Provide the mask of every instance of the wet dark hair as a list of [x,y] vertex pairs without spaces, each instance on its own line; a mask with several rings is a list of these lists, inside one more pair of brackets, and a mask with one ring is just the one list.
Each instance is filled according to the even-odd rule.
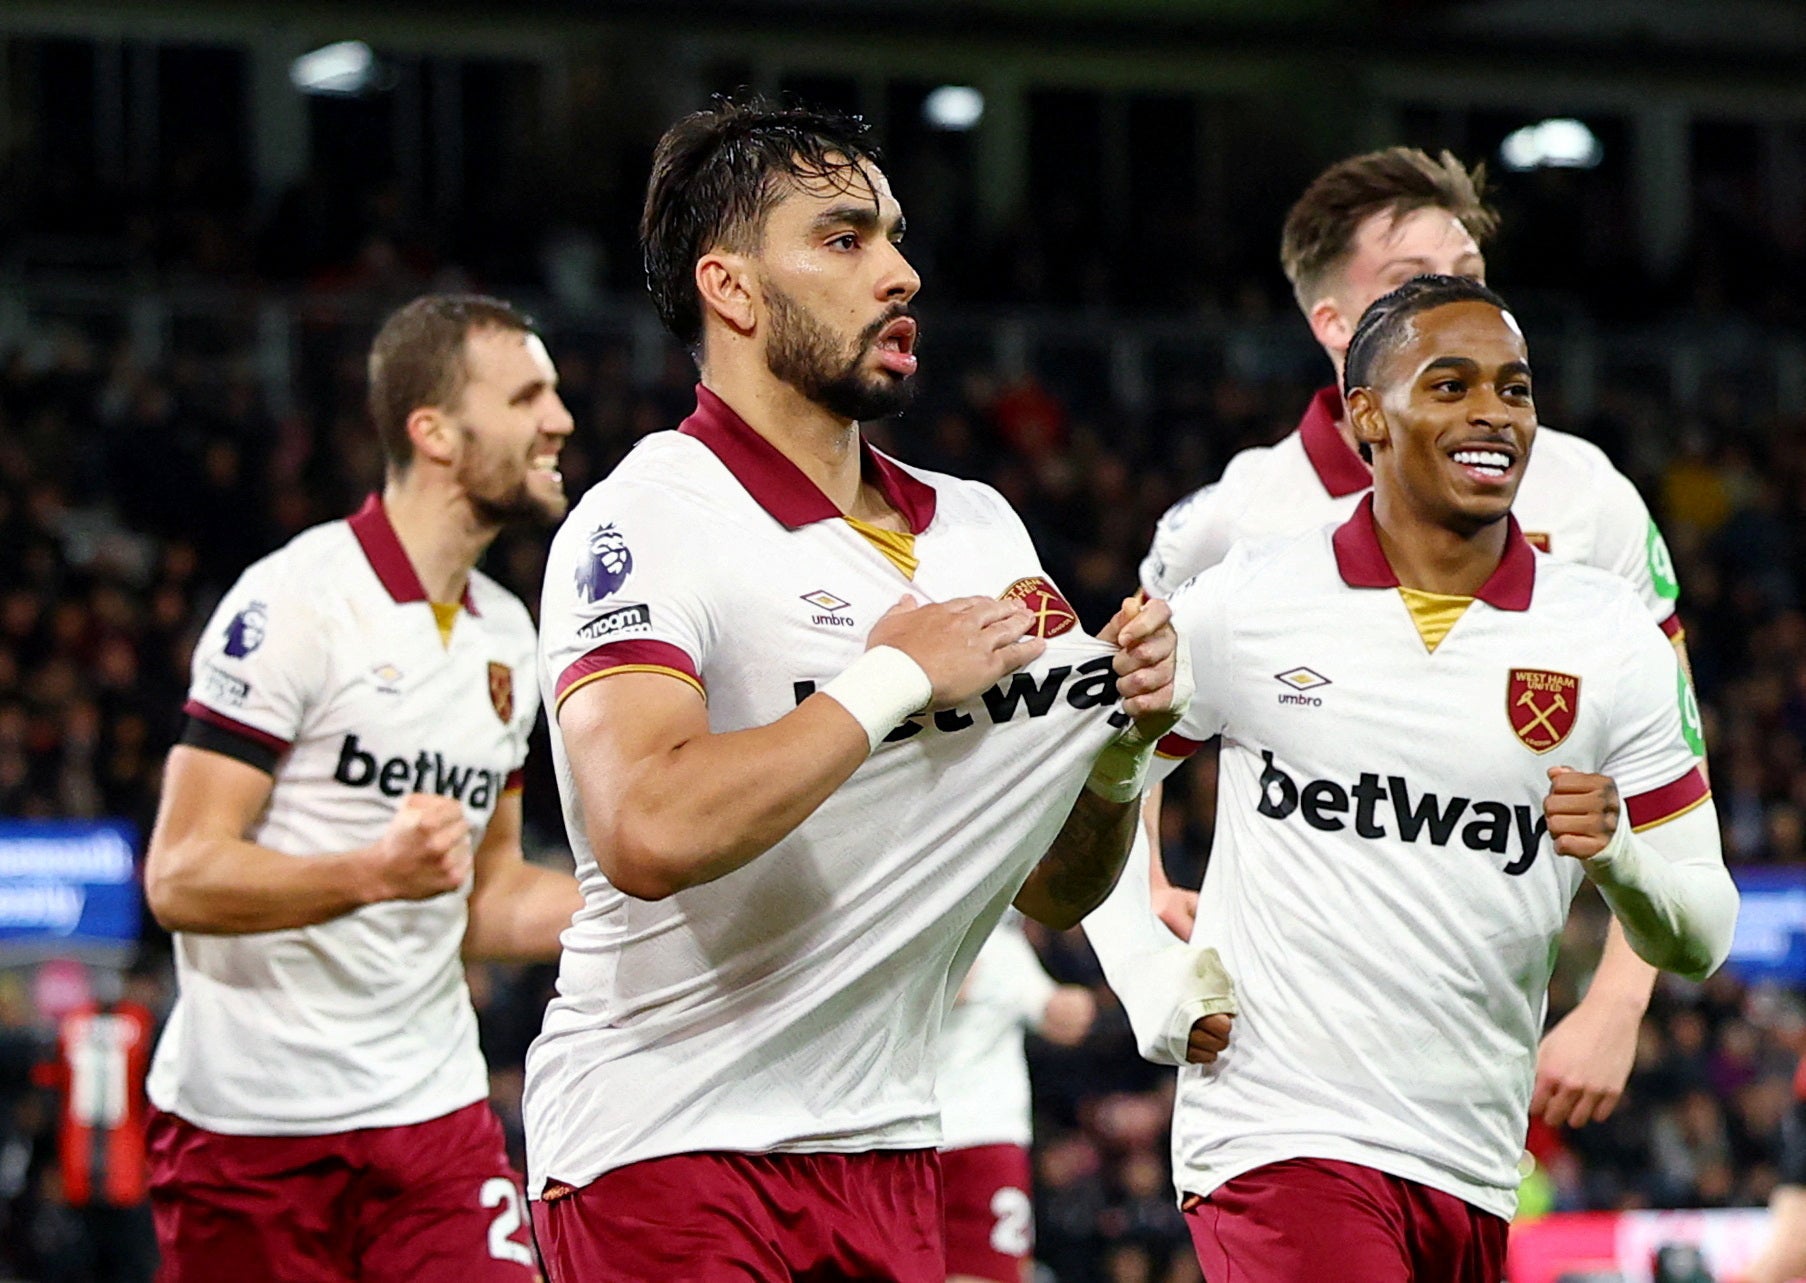
[[717,98],[709,109],[682,117],[666,131],[656,148],[640,226],[640,239],[647,281],[656,308],[667,329],[694,354],[702,336],[702,308],[693,277],[698,259],[718,248],[747,253],[757,248],[768,215],[791,184],[824,182],[871,191],[862,166],[880,164],[880,153],[862,118],[795,104],[780,104],[754,97],[741,100]]
[[1343,394],[1346,398],[1356,387],[1370,387],[1377,366],[1402,340],[1405,323],[1413,316],[1443,305],[1469,301],[1485,302],[1508,314],[1510,309],[1500,295],[1472,278],[1429,274],[1417,276],[1372,303],[1362,315],[1347,350],[1344,363]]

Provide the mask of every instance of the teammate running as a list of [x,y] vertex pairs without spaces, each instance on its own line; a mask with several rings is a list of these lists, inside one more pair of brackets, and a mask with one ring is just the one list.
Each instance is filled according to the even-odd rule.
[[349,519],[318,526],[249,568],[225,597],[196,647],[183,742],[171,752],[145,873],[150,907],[174,938],[180,993],[150,1072],[152,1197],[168,1283],[342,1278],[516,1283],[535,1278],[522,1201],[492,1112],[463,959],[551,957],[580,899],[572,876],[523,862],[518,784],[539,702],[532,678],[534,630],[524,605],[473,566],[505,524],[555,521],[567,507],[555,461],[571,426],[547,351],[527,320],[504,302],[473,296],[426,296],[392,315],[370,352],[370,409],[389,464],[385,489]]
[[1219,947],[1242,1006],[1235,1038],[1213,1065],[1181,1068],[1173,1138],[1174,1168],[1205,1277],[1283,1283],[1345,1278],[1371,1283],[1493,1283],[1502,1276],[1548,979],[1569,902],[1583,881],[1593,882],[1645,961],[1702,980],[1728,953],[1737,905],[1699,757],[1697,709],[1677,658],[1629,585],[1609,573],[1536,555],[1509,511],[1539,435],[1523,335],[1499,298],[1473,280],[1425,276],[1378,300],[1349,343],[1345,379],[1352,429],[1373,457],[1374,488],[1345,523],[1293,538],[1246,542],[1182,591],[1172,606],[1199,688],[1169,747],[1223,735],[1219,821],[1197,933]]
[[[1481,201],[1482,169],[1470,173],[1446,151],[1437,160],[1416,149],[1396,147],[1343,160],[1322,173],[1292,207],[1283,230],[1280,259],[1297,301],[1341,381],[1345,354],[1358,319],[1374,300],[1419,273],[1485,278],[1482,245],[1497,228],[1497,215]],[[1247,450],[1233,457],[1219,481],[1184,498],[1162,518],[1140,574],[1147,595],[1168,598],[1187,579],[1222,560],[1236,539],[1301,532],[1350,516],[1373,482],[1334,384],[1316,393],[1297,429],[1275,446]],[[1675,576],[1666,546],[1636,490],[1596,446],[1580,438],[1544,427],[1513,508],[1531,543],[1559,558],[1599,567],[1628,582],[1683,655]],[[1609,1116],[1620,1097],[1634,1062],[1638,1029],[1656,974],[1636,956],[1614,921],[1600,965],[1580,1004],[1549,1032],[1541,1046],[1532,1109],[1554,1125],[1580,1125]],[[1168,888],[1156,861],[1154,898],[1160,917],[1184,937],[1196,896]]]
[[949,1283],[1022,1283],[1034,1244],[1031,1182],[1032,1098],[1023,1041],[1030,1030],[1056,1045],[1071,1046],[1083,1039],[1095,1018],[1096,1000],[1084,986],[1054,982],[1016,922],[1006,918],[980,951],[944,1022],[938,1055],[937,1096],[941,1106],[942,1156]]
[[990,487],[900,465],[864,444],[858,422],[903,408],[916,370],[915,274],[900,251],[903,216],[859,122],[808,110],[724,103],[674,124],[657,147],[641,230],[650,285],[665,324],[699,359],[697,410],[675,431],[651,435],[575,508],[551,547],[541,619],[541,684],[554,713],[553,752],[587,903],[567,935],[557,996],[528,1058],[525,1108],[535,1223],[554,1283],[840,1278],[940,1283],[944,1279],[934,1049],[944,1012],[983,941],[1011,902],[1038,920],[1069,927],[1105,896],[1127,857],[1149,745],[1112,708],[1172,723],[1175,644],[1164,603],[1127,604],[1103,634],[1123,649],[1087,637],[1043,570],[1021,521]]

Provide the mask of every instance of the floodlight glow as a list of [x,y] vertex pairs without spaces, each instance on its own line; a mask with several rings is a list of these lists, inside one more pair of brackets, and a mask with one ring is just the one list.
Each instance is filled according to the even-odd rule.
[[979,123],[983,116],[985,105],[984,96],[980,90],[967,86],[945,85],[930,92],[923,101],[923,116],[926,123],[935,128],[952,131],[970,130]]
[[1603,160],[1603,146],[1591,130],[1582,122],[1571,118],[1554,118],[1513,131],[1500,146],[1500,158],[1508,169],[1519,172],[1542,168],[1594,169]]
[[351,40],[327,45],[296,58],[290,66],[290,79],[295,88],[304,93],[331,96],[356,96],[374,87],[376,76],[376,59],[370,47],[362,41]]

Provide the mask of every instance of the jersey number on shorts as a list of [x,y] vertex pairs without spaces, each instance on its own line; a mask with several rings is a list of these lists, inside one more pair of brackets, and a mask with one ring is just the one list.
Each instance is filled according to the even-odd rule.
[[1032,1205],[1029,1195],[1020,1188],[1005,1186],[995,1191],[990,1203],[990,1210],[996,1218],[990,1236],[990,1246],[995,1252],[1014,1257],[1026,1257],[1032,1249]]
[[532,1269],[536,1263],[529,1249],[511,1237],[524,1222],[524,1201],[520,1191],[510,1178],[496,1177],[485,1181],[480,1192],[481,1206],[500,1208],[488,1231],[488,1246],[492,1258],[519,1264]]

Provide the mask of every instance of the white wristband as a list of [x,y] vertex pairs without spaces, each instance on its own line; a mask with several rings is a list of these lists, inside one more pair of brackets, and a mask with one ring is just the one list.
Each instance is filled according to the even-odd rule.
[[818,691],[838,701],[865,729],[871,752],[904,719],[925,707],[933,696],[932,682],[920,665],[900,649],[879,645],[866,652]]

